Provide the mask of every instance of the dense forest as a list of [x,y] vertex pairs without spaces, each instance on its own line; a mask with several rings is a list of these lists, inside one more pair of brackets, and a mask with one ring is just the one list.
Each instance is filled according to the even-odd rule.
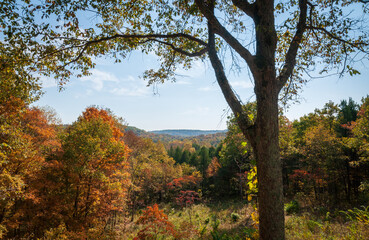
[[[352,76],[365,72],[369,56],[369,0],[298,0],[283,1],[261,0],[218,0],[130,1],[115,0],[55,1],[5,0],[0,3],[0,238],[11,239],[241,239],[281,240],[286,239],[368,239],[368,231],[368,96],[359,103],[348,100],[327,105],[293,122],[284,117],[279,105],[295,99],[306,82],[317,77]],[[90,76],[100,60],[109,59],[121,63],[137,52],[156,59],[142,70],[142,78],[155,90],[158,84],[174,81],[201,62],[209,69],[234,117],[229,118],[227,137],[220,142],[196,141],[182,139],[169,143],[162,138],[152,140],[125,130],[124,122],[107,108],[87,107],[71,126],[61,126],[53,110],[30,107],[40,95],[41,78],[53,77],[61,90],[69,80]],[[253,94],[240,91],[233,82],[239,78],[250,80],[253,86]],[[256,102],[245,105],[253,96]]]
[[[97,107],[89,107],[69,126],[62,125],[55,112],[47,108],[30,107],[31,103],[38,97],[39,89],[36,85],[14,88],[17,79],[8,76],[1,81],[0,108],[0,238],[5,239],[243,239],[257,239],[258,219],[257,215],[258,199],[257,169],[250,144],[244,138],[233,117],[229,117],[226,137],[215,147],[212,142],[220,136],[214,135],[200,141],[195,138],[174,139],[166,143],[139,136],[125,126],[124,121],[109,110]],[[279,120],[281,158],[283,163],[283,179],[286,216],[294,218],[293,225],[287,221],[286,227],[287,237],[294,239],[310,237],[317,239],[325,235],[342,239],[361,239],[368,237],[369,209],[369,173],[369,97],[365,97],[360,104],[351,99],[343,100],[338,104],[330,102],[323,107],[292,122],[281,114]],[[244,107],[251,118],[256,114],[256,103],[250,103]],[[333,230],[338,225],[342,231]]]

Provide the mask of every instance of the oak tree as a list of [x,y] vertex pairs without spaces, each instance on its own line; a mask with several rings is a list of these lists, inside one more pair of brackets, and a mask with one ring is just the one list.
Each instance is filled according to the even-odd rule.
[[[147,70],[144,74],[151,84],[175,79],[175,70],[179,67],[190,68],[193,61],[208,58],[213,66],[217,81],[227,102],[235,115],[240,129],[252,146],[257,161],[259,190],[260,239],[284,239],[284,224],[282,175],[278,141],[278,102],[280,98],[288,100],[308,77],[309,69],[325,73],[333,71],[339,74],[357,74],[354,63],[368,57],[368,30],[364,24],[368,10],[367,0],[351,0],[336,1],[328,0],[295,0],[283,1],[261,0],[190,0],[144,0],[140,1],[104,0],[61,1],[47,0],[40,3],[25,1],[6,0],[0,3],[0,25],[2,29],[2,44],[24,50],[34,62],[31,69],[37,69],[38,73],[54,74],[62,85],[74,72],[79,76],[88,74],[88,70],[94,66],[94,59],[99,56],[108,55],[119,61],[133,51],[137,50],[147,53],[155,53],[161,61],[161,66],[155,70]],[[231,87],[227,71],[232,67],[221,61],[219,54],[219,49],[230,49],[232,56],[249,69],[250,77],[253,82],[257,105],[257,117],[253,122],[243,110],[241,100]],[[83,17],[96,16],[96,24],[85,24]]]

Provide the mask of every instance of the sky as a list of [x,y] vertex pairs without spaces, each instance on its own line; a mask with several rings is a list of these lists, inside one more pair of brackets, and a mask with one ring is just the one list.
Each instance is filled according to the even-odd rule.
[[[168,82],[155,86],[146,87],[147,82],[140,77],[146,69],[158,66],[157,58],[152,55],[144,55],[140,53],[133,53],[130,57],[115,65],[111,59],[97,59],[97,65],[91,72],[91,76],[80,78],[72,78],[63,91],[59,92],[54,79],[42,77],[44,95],[33,105],[42,106],[50,106],[57,112],[63,123],[68,124],[77,120],[86,107],[93,105],[110,108],[116,115],[125,119],[129,126],[134,126],[147,131],[167,129],[186,129],[219,130],[227,129],[227,117],[231,112],[217,84],[213,70],[208,62],[196,62],[190,71],[179,70],[176,83]],[[286,110],[285,115],[291,120],[297,119],[302,116],[322,107],[329,101],[337,103],[344,99],[351,97],[360,104],[361,98],[369,94],[369,70],[363,64],[357,67],[362,73],[358,76],[346,76],[342,78],[335,76],[311,80],[304,86],[300,96],[300,103],[294,103]],[[230,72],[228,76],[232,86],[244,103],[256,99],[253,90],[253,85],[246,70],[238,74]]]

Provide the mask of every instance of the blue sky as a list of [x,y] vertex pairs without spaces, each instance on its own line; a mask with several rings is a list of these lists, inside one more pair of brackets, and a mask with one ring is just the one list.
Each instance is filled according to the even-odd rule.
[[[92,75],[81,79],[73,78],[65,87],[65,91],[59,92],[54,79],[42,78],[45,93],[41,99],[33,105],[49,106],[55,109],[64,123],[70,123],[76,120],[85,108],[92,105],[97,105],[110,108],[115,114],[125,119],[128,124],[145,130],[174,129],[208,129],[221,130],[226,128],[227,117],[230,111],[216,82],[212,67],[206,62],[197,62],[190,71],[178,70],[180,76],[175,83],[168,82],[164,84],[159,84],[156,89],[146,86],[147,82],[140,78],[145,69],[158,65],[157,60],[154,56],[133,53],[130,57],[117,64],[113,64],[111,59],[98,59],[96,68],[91,71]],[[369,70],[362,65],[358,67],[363,74],[354,77],[348,76],[341,78],[335,76],[327,78],[315,79],[307,83],[300,95],[301,100],[299,104],[293,104],[285,114],[291,121],[311,112],[316,108],[321,108],[330,100],[338,103],[342,100],[351,97],[358,102],[369,93]],[[233,87],[244,103],[254,99],[253,87],[246,70],[239,75],[230,73],[229,78]]]

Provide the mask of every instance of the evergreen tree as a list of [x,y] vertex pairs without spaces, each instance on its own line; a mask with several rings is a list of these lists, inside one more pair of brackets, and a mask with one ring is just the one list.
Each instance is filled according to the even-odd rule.
[[342,100],[339,106],[340,110],[339,111],[338,117],[338,121],[340,125],[337,130],[339,136],[344,137],[348,137],[349,131],[349,130],[346,126],[348,123],[350,126],[351,122],[352,122],[356,121],[359,108],[359,106],[356,102],[351,99],[353,98],[349,98],[348,103],[346,100]]
[[184,150],[183,152],[179,163],[189,163],[190,161],[190,152],[188,150]]
[[178,145],[178,147],[176,147],[174,154],[174,156],[173,157],[176,162],[176,163],[180,163],[182,155],[182,147],[181,149]]
[[175,153],[173,146],[170,146],[170,149],[168,151],[168,156],[174,158],[174,154],[175,156],[174,152]]

